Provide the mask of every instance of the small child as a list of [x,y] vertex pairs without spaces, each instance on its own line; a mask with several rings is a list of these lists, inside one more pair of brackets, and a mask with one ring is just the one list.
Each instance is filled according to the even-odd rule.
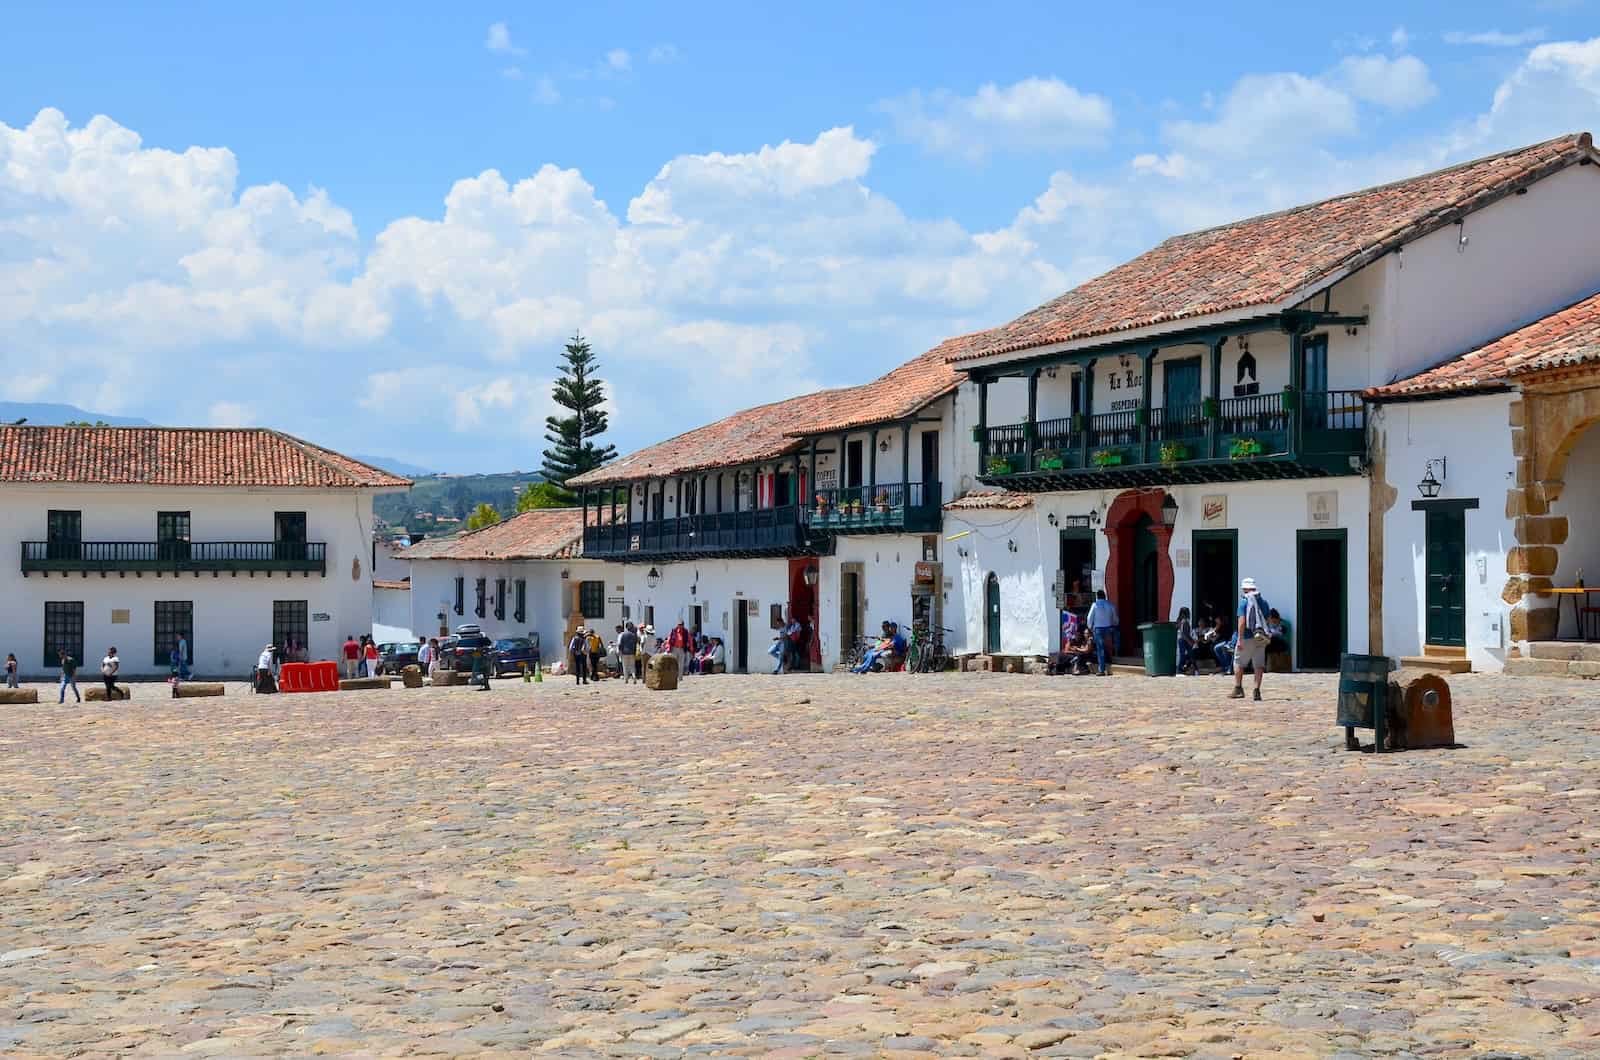
[[8,653],[5,664],[5,675],[6,687],[11,688],[18,688],[18,663],[14,653]]

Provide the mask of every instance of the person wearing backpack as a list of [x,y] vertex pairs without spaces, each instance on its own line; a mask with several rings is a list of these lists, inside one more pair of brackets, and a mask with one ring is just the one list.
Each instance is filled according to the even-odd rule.
[[1243,678],[1246,666],[1254,666],[1253,701],[1261,701],[1261,688],[1266,665],[1267,646],[1271,637],[1268,627],[1269,604],[1261,596],[1253,578],[1247,577],[1241,581],[1241,599],[1237,611],[1237,629],[1233,660],[1235,686],[1229,697],[1235,699],[1244,699]]
[[572,672],[577,685],[587,684],[588,656],[587,630],[580,626],[575,632],[568,646],[569,653],[572,660]]
[[605,651],[605,644],[596,629],[588,629],[586,636],[586,649],[588,654],[589,676],[590,681],[598,681],[602,675],[601,661]]

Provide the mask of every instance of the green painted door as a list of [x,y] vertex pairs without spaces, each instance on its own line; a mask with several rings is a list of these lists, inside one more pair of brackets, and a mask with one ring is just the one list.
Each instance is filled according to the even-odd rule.
[[[1159,577],[1158,545],[1152,529],[1153,521],[1148,515],[1141,515],[1134,528],[1134,601],[1132,625],[1162,620],[1166,617],[1158,614]],[[1142,641],[1137,639],[1137,629],[1129,629],[1125,616],[1124,623],[1125,651],[1137,654],[1142,651]]]
[[986,635],[985,640],[987,653],[992,655],[1001,652],[1001,630],[1000,589],[997,577],[991,572],[986,578],[985,593]]
[[1163,403],[1167,409],[1198,407],[1201,402],[1201,358],[1196,357],[1164,362],[1164,386]]
[[1427,510],[1425,514],[1426,626],[1426,643],[1447,646],[1465,646],[1465,559],[1464,534],[1465,512],[1459,508]]

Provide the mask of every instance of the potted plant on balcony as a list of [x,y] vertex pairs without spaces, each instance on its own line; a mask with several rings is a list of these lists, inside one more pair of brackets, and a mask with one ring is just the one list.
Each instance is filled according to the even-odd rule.
[[815,505],[816,515],[820,518],[824,518],[828,515],[829,504],[828,497],[822,493],[815,494]]
[[1116,466],[1123,463],[1123,453],[1116,449],[1102,449],[1093,453],[1091,459],[1094,465],[1101,468]]
[[1202,417],[1206,419],[1216,419],[1220,418],[1220,403],[1217,398],[1209,397],[1202,398],[1201,406],[1202,410]]
[[1294,411],[1296,398],[1296,392],[1292,386],[1285,386],[1284,390],[1280,394],[1280,407],[1283,412],[1288,413]]
[[993,455],[988,458],[986,465],[986,472],[990,475],[1004,475],[1012,473],[1014,469],[1011,459],[1005,456]]
[[863,508],[862,501],[858,498],[851,500],[849,506],[851,516],[858,517],[862,514]]
[[874,501],[876,508],[881,515],[888,515],[890,510],[890,496],[886,491],[880,490],[875,496]]
[[1251,437],[1239,437],[1233,439],[1230,445],[1230,459],[1237,460],[1249,459],[1261,454],[1264,450],[1262,444],[1258,439]]
[[1190,454],[1187,446],[1180,442],[1175,441],[1163,442],[1159,450],[1159,459],[1164,466],[1171,467],[1188,458]]
[[1064,469],[1064,460],[1061,452],[1057,449],[1050,448],[1039,450],[1036,454],[1036,465],[1039,470],[1059,470]]

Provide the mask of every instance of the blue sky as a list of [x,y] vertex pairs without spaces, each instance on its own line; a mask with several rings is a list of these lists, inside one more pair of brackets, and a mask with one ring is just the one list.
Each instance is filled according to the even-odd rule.
[[614,441],[624,449],[652,442],[746,404],[868,378],[956,333],[1001,322],[1173,233],[1432,168],[1600,122],[1600,15],[1585,3],[1455,4],[1398,17],[1396,5],[1346,4],[1337,10],[1281,4],[1104,6],[752,4],[422,5],[30,5],[8,12],[6,64],[0,65],[0,287],[0,351],[11,399],[59,400],[164,422],[270,424],[337,446],[459,471],[537,466],[550,376],[563,334],[592,334],[615,388]]

